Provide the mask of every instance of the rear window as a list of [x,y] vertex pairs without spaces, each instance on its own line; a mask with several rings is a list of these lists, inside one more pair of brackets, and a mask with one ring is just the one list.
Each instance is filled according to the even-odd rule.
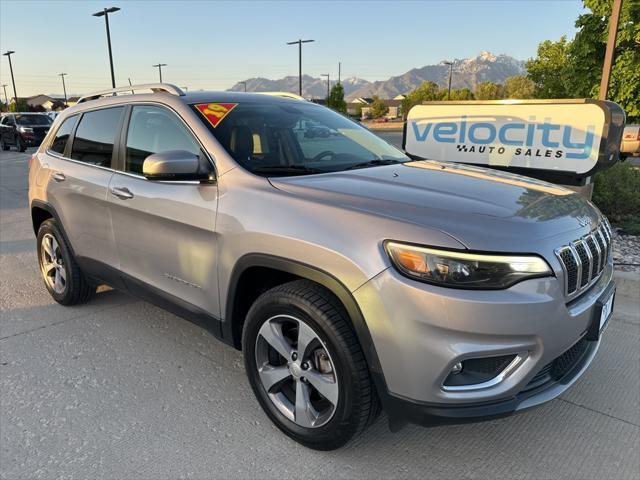
[[113,153],[115,139],[119,129],[121,117],[124,110],[123,107],[114,107],[100,110],[92,111],[83,114],[75,134],[71,154],[71,158],[89,164],[106,167],[110,167]]
[[219,142],[238,163],[253,173],[265,175],[318,173],[338,171],[360,167],[371,162],[403,162],[409,160],[403,153],[356,123],[327,108],[303,101],[291,101],[277,102],[218,103],[198,104],[192,106]]
[[71,133],[77,121],[78,117],[79,116],[75,115],[64,120],[60,127],[58,129],[55,135],[54,139],[49,148],[52,151],[60,154],[60,155],[64,154],[65,148]]

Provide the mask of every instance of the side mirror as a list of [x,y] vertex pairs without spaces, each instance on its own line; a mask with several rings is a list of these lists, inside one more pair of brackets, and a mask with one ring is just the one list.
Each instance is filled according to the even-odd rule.
[[212,180],[212,173],[205,162],[201,160],[199,156],[187,151],[177,150],[172,150],[153,154],[147,157],[143,163],[143,174],[148,180],[163,181],[205,181]]

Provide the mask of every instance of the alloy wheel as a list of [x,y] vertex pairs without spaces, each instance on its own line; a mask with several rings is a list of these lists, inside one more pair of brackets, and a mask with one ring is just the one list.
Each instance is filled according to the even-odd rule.
[[288,419],[305,428],[316,428],[326,424],[332,418],[339,400],[339,387],[334,363],[324,343],[310,326],[300,319],[287,315],[279,315],[268,319],[261,327],[256,338],[255,353],[256,365],[261,383],[273,405]]
[[42,238],[40,250],[41,268],[43,277],[50,289],[59,294],[63,293],[66,287],[66,282],[67,274],[64,261],[59,244],[53,235],[47,233]]

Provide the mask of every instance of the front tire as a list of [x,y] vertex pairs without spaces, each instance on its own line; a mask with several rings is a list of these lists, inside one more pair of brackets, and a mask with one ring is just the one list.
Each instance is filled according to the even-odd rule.
[[16,146],[19,152],[25,152],[27,147],[26,146],[24,142],[20,136],[18,136],[16,140]]
[[299,280],[276,287],[262,294],[249,309],[243,332],[243,348],[246,371],[252,388],[264,411],[280,430],[299,443],[316,450],[332,450],[343,446],[374,420],[379,412],[378,401],[362,350],[344,309],[340,303],[329,291],[310,281]]
[[39,228],[37,238],[38,260],[42,276],[47,289],[55,301],[63,305],[71,305],[85,303],[91,299],[97,288],[88,282],[80,270],[55,220],[49,219],[43,222]]

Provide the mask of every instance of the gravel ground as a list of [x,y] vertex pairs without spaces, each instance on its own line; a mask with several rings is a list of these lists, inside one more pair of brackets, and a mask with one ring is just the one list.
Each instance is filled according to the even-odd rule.
[[614,261],[617,270],[626,271],[640,272],[640,236],[634,235],[621,234],[618,228],[614,228]]

